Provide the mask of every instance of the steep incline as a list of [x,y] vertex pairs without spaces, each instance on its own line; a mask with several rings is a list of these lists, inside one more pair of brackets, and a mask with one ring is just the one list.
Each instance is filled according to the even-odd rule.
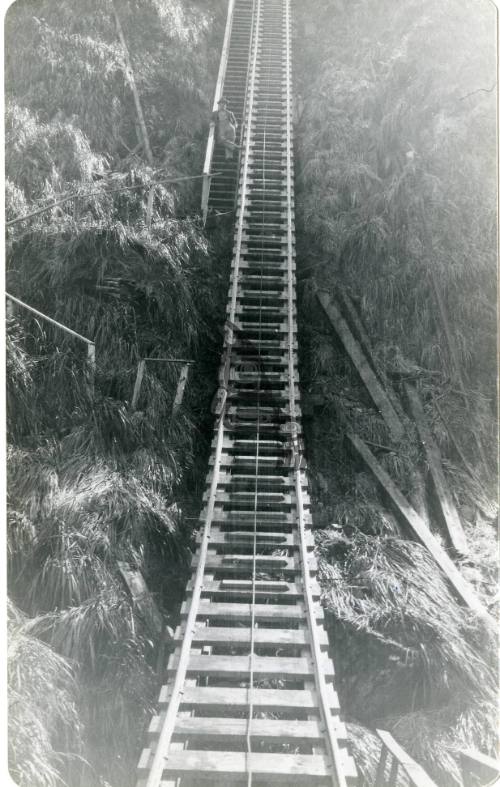
[[316,575],[305,465],[301,448],[301,416],[297,369],[290,0],[256,0],[253,12],[253,44],[250,56],[232,268],[216,410],[217,418],[197,551],[193,558],[192,573],[160,699],[161,714],[151,722],[149,747],[143,751],[139,767],[141,787],[176,785],[192,787],[201,780],[206,784],[291,785],[343,785],[356,783],[355,766],[347,751],[346,730],[339,718],[339,709]]

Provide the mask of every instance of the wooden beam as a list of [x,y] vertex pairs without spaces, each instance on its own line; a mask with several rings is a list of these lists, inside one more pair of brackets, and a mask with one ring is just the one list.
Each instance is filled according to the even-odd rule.
[[458,554],[468,554],[468,546],[459,515],[446,481],[442,465],[441,453],[428,425],[422,403],[415,388],[409,384],[405,386],[413,417],[416,423],[420,440],[425,450],[435,492],[443,520],[447,530],[451,544]]
[[199,780],[219,778],[232,779],[231,784],[247,784],[248,771],[251,770],[255,778],[268,784],[297,785],[301,784],[309,787],[315,784],[324,784],[325,778],[331,774],[330,759],[325,755],[302,755],[253,752],[249,754],[244,752],[207,751],[185,750],[169,752],[168,758],[164,758],[163,774],[175,774],[179,776],[194,777]]
[[483,782],[487,784],[494,784],[493,779],[500,777],[500,761],[493,757],[488,756],[474,750],[463,750],[459,752],[462,772],[463,777],[471,775],[479,778]]
[[[243,627],[236,624],[232,627],[222,627],[201,625],[197,624],[193,637],[194,642],[214,645],[241,646],[247,645],[252,640],[252,629],[248,627]],[[253,633],[254,644],[280,647],[284,645],[291,645],[295,646],[306,645],[310,644],[310,635],[306,629],[276,628],[257,628]],[[329,644],[327,633],[324,628],[317,629],[322,647],[328,648]],[[178,642],[182,641],[184,634],[183,626],[178,626],[173,637]]]
[[[276,742],[276,738],[285,739],[278,742],[294,742],[296,746],[298,741],[305,743],[312,741],[323,741],[324,734],[319,720],[296,720],[254,719],[252,726],[252,736]],[[247,719],[230,717],[193,717],[188,716],[178,719],[173,736],[177,738],[182,737],[237,738],[246,739],[247,729]],[[152,737],[161,729],[162,713],[153,717],[147,734]]]
[[177,386],[176,393],[173,404],[172,409],[172,417],[174,417],[178,411],[182,403],[184,392],[188,377],[190,364],[189,363],[185,363],[182,368],[180,374]]
[[[219,602],[202,599],[199,608],[199,617],[212,620],[216,619],[246,622],[252,619],[252,610],[250,604],[244,603]],[[299,603],[291,605],[269,604],[265,603],[253,605],[256,622],[274,620],[278,615],[281,621],[289,620],[294,621],[303,621],[305,612],[303,603]],[[318,604],[316,611],[316,621],[324,621],[324,609]],[[184,602],[181,609],[181,617],[185,617],[187,610],[187,602]]]
[[131,404],[131,410],[135,410],[137,406],[138,401],[140,394],[141,387],[145,369],[145,360],[143,359],[139,361],[137,372]]
[[[324,734],[319,719],[309,721],[305,720],[295,720],[253,719],[252,732],[253,737],[265,738],[270,741],[279,742],[283,739],[287,741],[292,741],[296,744],[298,739],[304,742],[323,740]],[[216,736],[246,739],[247,730],[247,719],[212,717],[192,717],[179,720],[173,735],[196,736],[205,736],[209,737]]]
[[416,537],[428,550],[444,573],[457,594],[469,609],[490,623],[494,625],[494,621],[475,594],[470,584],[463,578],[455,565],[443,548],[428,529],[421,518],[402,494],[363,441],[356,435],[348,433],[348,438],[356,450],[390,498],[401,516]]
[[[185,690],[180,701],[182,707],[210,710],[214,712],[222,710],[228,713],[233,709],[248,709],[248,688],[198,687],[189,686]],[[317,710],[318,704],[316,691],[310,690],[284,689],[253,689],[253,706],[260,711],[280,712],[286,710],[290,711]],[[330,708],[338,711],[338,699],[331,684],[328,684]],[[167,707],[169,685],[165,685],[162,689],[159,700],[160,706]]]
[[[448,346],[451,360],[464,402],[468,412],[472,417],[470,402],[465,387],[458,356],[448,319],[446,309],[439,285],[434,270],[434,266],[431,264],[428,269],[441,321]],[[480,436],[477,430],[473,430],[474,437],[478,450],[480,458],[486,470],[489,471],[490,468]]]
[[153,166],[154,161],[143,113],[139,95],[136,84],[130,56],[119,17],[113,1],[111,0],[112,9],[115,19],[118,35],[122,46],[125,63],[125,72],[132,91],[141,131],[142,141],[149,164]]
[[[237,678],[242,680],[248,677],[251,668],[250,656],[218,655],[195,655],[191,654],[187,669],[187,675],[201,675],[223,679],[229,677]],[[253,672],[255,679],[261,680],[286,675],[288,679],[302,680],[314,674],[314,666],[309,658],[289,657],[253,656]],[[174,655],[169,661],[167,674],[175,673],[178,663],[178,658]],[[332,675],[330,662],[325,655],[322,667]]]
[[404,435],[404,428],[388,396],[369,363],[360,345],[355,338],[337,306],[333,302],[328,293],[319,290],[317,297],[324,311],[342,342],[347,352],[366,387],[375,405],[381,414],[389,429],[394,440],[401,441]]
[[352,325],[358,335],[358,338],[363,349],[374,365],[372,344],[361,319],[354,304],[344,287],[337,285],[336,288],[344,305]]
[[389,732],[377,729],[376,731],[378,736],[382,742],[383,748],[391,754],[394,759],[404,770],[408,776],[411,784],[415,787],[437,787],[436,783],[430,778],[422,767],[414,760],[409,755],[397,742]]
[[142,575],[140,571],[131,567],[128,563],[122,561],[118,561],[118,567],[133,600],[134,604],[145,621],[155,633],[158,637],[163,631],[163,618],[157,607]]

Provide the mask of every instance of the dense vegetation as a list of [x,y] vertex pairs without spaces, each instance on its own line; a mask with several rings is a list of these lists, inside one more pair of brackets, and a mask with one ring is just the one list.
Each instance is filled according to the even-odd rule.
[[[330,610],[343,710],[351,721],[359,762],[369,774],[377,749],[366,728],[387,727],[429,769],[439,785],[460,783],[457,752],[463,746],[492,750],[496,724],[494,643],[451,595],[436,566],[422,547],[408,540],[368,470],[350,452],[344,435],[349,427],[366,440],[384,468],[439,538],[445,539],[429,489],[428,468],[407,405],[405,383],[415,384],[442,454],[446,475],[468,538],[470,555],[460,561],[460,569],[490,608],[496,592],[495,511],[495,260],[496,239],[495,168],[495,12],[488,2],[381,1],[376,3],[315,0],[298,9],[295,77],[301,112],[297,130],[298,269],[301,280],[303,381],[314,399],[314,416],[305,423],[314,493],[325,602]],[[365,331],[361,338],[406,427],[405,439],[395,444],[324,314],[314,306],[317,287],[337,297],[346,318],[353,305]]]
[[[159,679],[155,674],[162,634],[144,608],[133,602],[119,569],[119,560],[141,570],[158,608],[169,624],[185,583],[191,535],[206,463],[210,424],[210,398],[215,381],[226,287],[223,260],[207,242],[198,219],[199,180],[159,185],[155,191],[150,227],[146,225],[149,183],[199,174],[224,18],[213,14],[223,3],[118,2],[116,6],[132,62],[153,156],[152,164],[145,153],[111,3],[17,1],[6,18],[6,61],[7,221],[25,215],[75,193],[80,196],[8,227],[7,291],[95,342],[95,380],[90,385],[85,345],[17,307],[8,310],[8,434],[9,516],[8,539],[11,647],[9,652],[11,773],[20,785],[97,784],[132,784],[145,723],[150,719]],[[142,357],[189,358],[195,360],[183,405],[174,418],[170,415],[180,367],[163,363],[148,363],[137,409],[130,408],[138,362]]]
[[[17,0],[6,17],[6,220],[28,215],[72,193],[79,196],[7,228],[7,290],[97,343],[95,381],[89,386],[85,346],[16,307],[8,312],[7,339],[10,754],[12,775],[22,787],[124,787],[134,782],[134,767],[157,692],[161,632],[128,592],[117,564],[120,560],[140,569],[164,619],[174,625],[205,471],[227,278],[228,237],[204,235],[197,216],[199,181],[157,185],[148,227],[147,200],[151,182],[199,174],[225,13],[225,0],[121,0],[115,3],[131,57],[153,155],[152,165],[144,148],[111,4],[88,0]],[[426,488],[426,467],[411,419],[405,413],[404,382],[416,383],[443,455],[446,473],[469,538],[472,553],[459,566],[488,606],[495,592],[493,505],[495,270],[495,127],[493,19],[489,4],[455,0],[312,0],[296,4],[295,82],[300,106],[296,145],[302,377],[318,403],[306,426],[322,582],[335,644],[339,689],[361,771],[370,773],[378,749],[369,729],[386,725],[429,768],[440,785],[458,784],[457,751],[464,744],[490,751],[495,727],[493,655],[490,635],[463,611],[424,549],[406,538],[368,473],[349,452],[343,438],[349,425],[374,446],[379,460],[439,536],[440,532]],[[314,301],[316,286],[335,293],[340,284],[360,313],[381,378],[393,387],[408,437],[395,445]],[[145,356],[195,359],[182,409],[171,418],[178,368],[148,364],[137,410],[130,407],[138,360]]]

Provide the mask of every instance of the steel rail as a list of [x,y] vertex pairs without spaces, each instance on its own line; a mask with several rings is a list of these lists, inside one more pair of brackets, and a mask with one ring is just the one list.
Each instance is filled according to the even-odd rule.
[[[241,127],[240,140],[240,145],[238,153],[237,178],[241,169],[242,145],[243,141],[243,135],[247,110],[248,98],[248,91],[245,91],[243,106]],[[252,54],[253,50],[253,46],[257,33],[255,25],[256,4],[256,0],[253,0],[251,22],[251,28],[250,51]],[[246,79],[246,83],[248,86],[252,61],[252,57],[249,57]],[[236,187],[235,196],[234,208],[237,209],[238,190]]]
[[[291,0],[253,0],[249,48],[237,69],[247,75],[239,156],[234,248],[219,383],[221,396],[214,438],[197,554],[192,563],[190,589],[176,636],[177,647],[168,666],[168,679],[162,695],[169,704],[150,729],[158,743],[143,750],[141,787],[196,783],[197,779],[217,784],[262,782],[268,772],[281,784],[296,774],[302,784],[306,774],[337,787],[344,787],[356,771],[346,748],[346,730],[331,715],[339,706],[325,676],[333,679],[333,665],[322,650],[328,641],[317,619],[321,616],[315,579],[305,473],[301,468],[300,423],[296,339],[291,33]],[[298,702],[292,724],[263,720],[257,710],[272,702],[280,709]],[[277,673],[287,682],[300,681],[295,698],[293,688],[283,692],[283,700],[254,685],[266,674],[273,684]],[[248,379],[237,367],[246,358],[255,362]],[[288,544],[279,561],[267,547],[276,543]],[[272,607],[272,596],[288,592],[284,606]],[[294,755],[281,744],[304,738]],[[290,430],[291,466],[287,461],[288,449],[280,432]],[[225,625],[214,622],[226,615],[235,616],[225,637]],[[236,674],[245,681],[237,697],[232,687]],[[286,642],[285,655],[266,651]],[[270,740],[272,749],[262,748],[261,736]],[[197,624],[198,615],[208,625],[206,629]],[[265,631],[275,627],[277,640]],[[235,622],[242,615],[244,632]]]
[[232,288],[231,292],[230,319],[228,334],[228,341],[232,347],[234,332],[233,327],[235,318],[238,290],[237,286],[241,259],[241,251],[244,223],[244,214],[246,203],[248,174],[251,143],[252,123],[252,118],[254,111],[255,90],[256,76],[258,61],[258,49],[261,18],[261,6],[262,0],[257,0],[254,22],[256,31],[252,43],[253,47],[251,76],[249,88],[248,115],[244,121],[246,125],[245,153],[241,186],[241,201],[237,225],[236,248],[234,259],[234,268]]
[[[213,471],[198,562],[186,624],[174,681],[156,749],[146,782],[145,787],[159,787],[162,780],[164,764],[168,757],[168,751],[174,729],[184,687],[191,648],[203,585],[203,581],[220,470],[220,464],[224,435],[224,419],[226,406],[224,402],[217,429],[217,437]],[[250,150],[250,135],[251,123],[249,122],[247,131],[245,161],[242,182],[242,199],[238,227],[238,244],[231,293],[231,307],[229,325],[229,337],[224,341],[228,343],[228,353],[231,353],[238,286],[238,277],[243,229],[243,216],[245,204],[245,186],[248,175],[248,161]],[[253,112],[255,84],[258,56],[258,35],[255,36],[252,58],[252,77],[250,87],[249,114],[250,120]],[[257,0],[256,30],[259,30],[260,18],[261,0]]]
[[[217,81],[214,96],[213,107],[213,111],[216,111],[219,99],[222,95],[226,72],[230,43],[234,13],[235,0],[229,0],[225,31]],[[210,123],[203,172],[202,200],[201,204],[203,221],[205,223],[207,217],[211,175],[210,173],[215,144],[215,123],[212,119]]]
[[[295,488],[300,548],[307,616],[317,689],[320,701],[320,712],[323,718],[332,761],[332,784],[336,787],[347,787],[341,761],[341,755],[333,725],[326,681],[321,668],[321,650],[316,623],[313,598],[310,583],[305,528],[301,470],[300,465],[300,453],[296,447],[295,468]],[[293,223],[292,202],[293,191],[292,176],[292,149],[291,136],[292,114],[291,57],[291,37],[290,0],[284,0],[285,5],[286,53],[286,93],[287,109],[286,113],[287,195],[287,252],[288,274],[288,342],[289,382],[289,403],[292,428],[296,423],[295,377],[293,345],[295,322],[293,312],[293,242],[292,227]]]

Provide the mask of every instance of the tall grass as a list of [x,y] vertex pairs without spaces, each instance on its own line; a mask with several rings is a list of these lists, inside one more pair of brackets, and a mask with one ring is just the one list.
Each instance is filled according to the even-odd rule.
[[[141,573],[165,621],[174,616],[185,583],[192,529],[186,516],[198,506],[189,496],[199,488],[209,424],[207,417],[216,362],[205,356],[219,347],[209,300],[221,307],[225,286],[198,222],[198,184],[156,187],[150,228],[147,224],[146,196],[153,181],[200,173],[209,101],[217,60],[212,34],[222,29],[211,5],[175,1],[117,4],[141,97],[154,157],[153,169],[137,146],[136,113],[111,9],[93,0],[33,3],[19,0],[6,16],[7,215],[10,220],[47,206],[69,194],[72,200],[9,227],[7,242],[7,285],[13,294],[96,343],[96,365],[93,391],[88,384],[85,346],[15,306],[8,322],[7,372],[9,433],[8,466],[9,514],[8,531],[9,593],[28,618],[22,648],[13,630],[11,696],[16,708],[10,731],[15,776],[21,784],[45,787],[82,784],[88,787],[131,785],[143,735],[157,691],[155,668],[160,635],[126,588],[118,564],[122,560]],[[136,411],[130,408],[138,362],[143,357],[192,358],[197,362],[177,418],[170,415],[180,368],[165,364],[148,364]],[[38,712],[16,681],[28,646],[40,659],[40,668],[30,676],[35,697],[54,688],[45,710]],[[67,729],[52,710],[57,701],[76,735],[70,745],[56,737]],[[41,672],[43,660],[49,664],[46,677]]]
[[79,759],[79,735],[81,724],[77,709],[77,688],[72,667],[68,661],[31,633],[31,622],[13,605],[9,603],[9,639],[7,657],[9,688],[8,706],[9,718],[9,770],[19,787],[30,787],[35,784],[45,787],[61,787],[64,783],[64,774],[70,762]]
[[496,673],[494,632],[486,629],[469,615],[452,595],[441,572],[425,549],[419,545],[393,536],[368,535],[357,529],[348,529],[349,535],[337,528],[316,532],[321,584],[324,589],[324,602],[333,615],[331,622],[337,657],[336,663],[344,702],[344,711],[367,726],[389,728],[413,755],[432,768],[439,784],[449,784],[458,778],[458,751],[466,744],[488,752],[494,749]]

